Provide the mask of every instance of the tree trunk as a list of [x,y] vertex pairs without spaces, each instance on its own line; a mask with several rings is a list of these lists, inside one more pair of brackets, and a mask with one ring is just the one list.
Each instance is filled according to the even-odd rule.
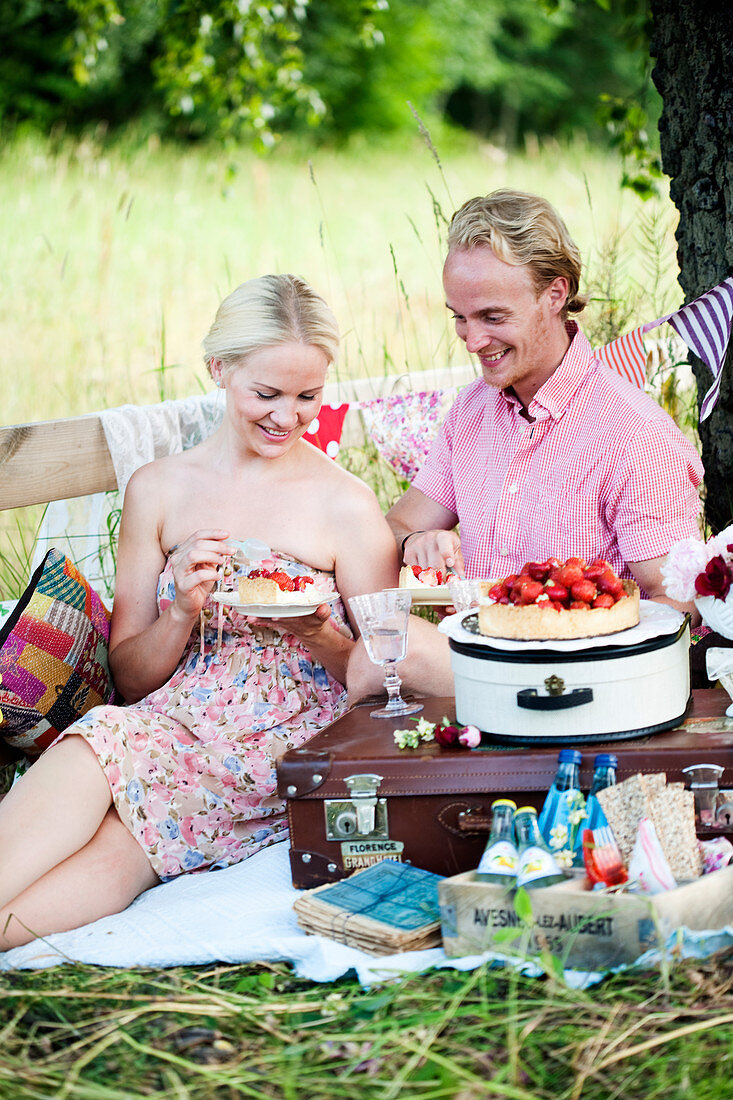
[[[681,286],[688,302],[733,273],[733,6],[730,0],[650,0],[654,28],[650,52],[657,59],[652,78],[664,102],[660,124],[662,167],[671,180],[670,194],[680,214],[677,236]],[[705,515],[715,533],[733,519],[733,356],[729,346],[718,403],[700,429],[706,493]],[[690,356],[698,391],[698,408],[712,381],[711,371],[698,358]]]

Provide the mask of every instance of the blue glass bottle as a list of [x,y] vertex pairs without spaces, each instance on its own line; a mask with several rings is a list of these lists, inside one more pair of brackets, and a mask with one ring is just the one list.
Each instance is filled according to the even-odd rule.
[[591,787],[588,797],[586,809],[587,817],[585,828],[594,829],[608,824],[606,817],[596,796],[598,791],[616,783],[617,756],[613,754],[604,753],[596,755],[594,762],[594,773]]
[[[583,800],[580,788],[579,774],[582,757],[579,751],[571,749],[564,749],[559,751],[557,772],[545,800],[538,822],[541,835],[553,851],[571,847],[574,827],[580,834],[583,826],[572,826],[569,815],[583,806]],[[565,828],[565,842],[561,840]]]

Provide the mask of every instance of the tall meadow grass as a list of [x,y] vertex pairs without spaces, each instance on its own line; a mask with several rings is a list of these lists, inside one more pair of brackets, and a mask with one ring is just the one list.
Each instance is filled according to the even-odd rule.
[[[3,396],[5,424],[74,415],[125,402],[146,403],[195,392],[207,383],[201,359],[201,342],[221,298],[243,279],[269,271],[294,271],[309,280],[332,303],[345,334],[337,373],[350,377],[423,369],[466,359],[447,322],[440,281],[446,219],[465,198],[505,185],[538,191],[559,206],[579,244],[600,297],[610,292],[634,310],[648,305],[635,300],[648,283],[642,227],[652,211],[617,186],[620,167],[613,157],[582,146],[543,145],[515,156],[478,142],[450,137],[439,164],[421,137],[380,147],[362,142],[342,150],[279,149],[267,159],[210,146],[190,148],[44,140],[26,135],[7,145],[0,156],[0,232],[5,260],[0,271],[0,338],[8,381]],[[664,252],[662,298],[676,302],[672,207],[666,197],[656,204],[655,248]],[[620,306],[599,302],[595,313],[612,321]]]

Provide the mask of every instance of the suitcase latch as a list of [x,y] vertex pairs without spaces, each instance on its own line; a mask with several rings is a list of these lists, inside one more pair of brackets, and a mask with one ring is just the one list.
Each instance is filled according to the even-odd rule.
[[383,777],[375,774],[366,773],[345,777],[351,799],[324,799],[324,808],[326,824],[326,839],[331,840],[342,840],[356,837],[389,838],[386,798],[377,798],[378,789]]

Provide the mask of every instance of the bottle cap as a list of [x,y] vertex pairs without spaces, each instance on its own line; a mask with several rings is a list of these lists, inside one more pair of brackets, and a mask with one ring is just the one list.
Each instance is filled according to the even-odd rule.
[[511,809],[516,810],[516,804],[513,800],[509,799],[498,799],[493,801],[491,805],[492,810],[498,806],[509,806]]
[[618,763],[616,754],[603,753],[595,755],[594,764],[594,768],[603,767],[612,767],[616,768]]
[[577,750],[567,749],[563,749],[559,751],[558,760],[561,763],[567,762],[576,764],[580,764],[582,760],[582,754]]
[[518,808],[515,812],[515,817],[520,814],[525,813],[531,813],[535,815],[537,814],[537,809],[533,806],[525,806]]

